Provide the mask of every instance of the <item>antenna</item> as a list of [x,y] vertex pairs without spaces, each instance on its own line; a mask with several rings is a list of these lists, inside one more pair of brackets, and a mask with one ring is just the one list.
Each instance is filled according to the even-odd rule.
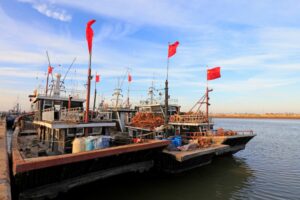
[[124,82],[126,78],[130,71],[130,67],[129,69],[127,66],[126,71],[123,77],[120,77],[122,78],[120,83],[118,79],[118,87],[121,89]]
[[63,78],[63,80],[61,82],[60,88],[62,85],[63,84],[64,84],[65,79],[71,68],[76,60],[76,57],[75,57],[72,62],[67,71]]

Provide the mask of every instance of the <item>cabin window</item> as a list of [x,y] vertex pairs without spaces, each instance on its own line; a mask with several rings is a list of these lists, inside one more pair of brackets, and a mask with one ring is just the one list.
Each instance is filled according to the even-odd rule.
[[50,108],[52,108],[52,101],[50,100],[44,100],[43,110],[44,108],[44,110]]
[[82,128],[76,128],[76,136],[80,136],[84,135],[84,129]]

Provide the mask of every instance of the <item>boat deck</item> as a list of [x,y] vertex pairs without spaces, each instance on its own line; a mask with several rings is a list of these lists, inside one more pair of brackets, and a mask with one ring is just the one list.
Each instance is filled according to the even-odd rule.
[[[168,145],[170,141],[156,140],[146,140],[142,143],[124,145],[106,148],[107,149],[100,149],[72,154],[67,154],[51,156],[43,157],[29,158],[25,158],[22,156],[17,148],[13,148],[13,156],[14,160],[13,165],[13,173],[15,174],[28,171],[44,168],[62,165],[67,164],[84,161],[94,159],[117,155],[138,151],[150,149],[155,148],[162,148]],[[12,146],[16,147],[16,140],[14,140],[15,145]]]
[[188,151],[173,151],[163,150],[163,153],[165,153],[173,156],[177,161],[181,162],[197,157],[208,154],[213,154],[211,153],[218,155],[229,150],[231,146],[227,145],[220,144],[218,145],[214,145],[206,148],[202,148],[194,150]]

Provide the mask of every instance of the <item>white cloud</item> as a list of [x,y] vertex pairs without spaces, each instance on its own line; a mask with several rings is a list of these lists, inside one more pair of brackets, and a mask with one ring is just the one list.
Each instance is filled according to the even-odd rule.
[[63,9],[57,8],[52,4],[45,2],[47,1],[35,0],[19,0],[19,2],[26,3],[28,3],[32,5],[32,7],[40,13],[48,17],[58,20],[66,22],[73,20],[71,15],[67,13],[67,11]]
[[[118,0],[114,1],[104,0],[100,1],[30,0],[19,0],[20,2],[29,3],[37,10],[49,17],[65,21],[72,15],[57,7],[70,8],[82,15],[89,14],[101,18],[93,27],[95,32],[92,65],[93,72],[97,71],[102,75],[103,81],[99,86],[104,93],[110,97],[117,78],[123,75],[126,67],[131,67],[133,78],[132,90],[136,90],[136,98],[141,95],[146,96],[146,90],[152,80],[153,73],[156,73],[156,83],[163,89],[166,72],[167,41],[175,39],[180,41],[178,52],[170,61],[170,91],[188,105],[201,95],[200,90],[205,84],[205,65],[220,65],[228,77],[223,77],[219,81],[211,82],[211,86],[224,94],[231,93],[236,96],[247,90],[254,100],[257,90],[265,91],[269,90],[276,91],[281,89],[285,86],[298,86],[299,82],[296,76],[300,69],[299,48],[299,38],[300,28],[273,27],[268,15],[256,11],[266,7],[264,2],[261,8],[256,8],[257,2],[249,7],[246,12],[255,11],[257,15],[244,14],[245,8],[241,9],[245,3],[234,3],[231,8],[226,0],[222,3],[212,3],[204,1],[164,1],[132,0],[128,1]],[[52,23],[33,23],[28,22],[25,18],[18,21],[13,16],[13,11],[9,11],[9,16],[0,8],[0,78],[18,76],[21,82],[27,79],[35,79],[37,72],[42,76],[48,64],[44,51],[48,50],[53,65],[63,64],[66,68],[76,55],[77,59],[74,68],[78,68],[76,75],[72,74],[66,79],[70,82],[76,78],[82,85],[86,80],[88,57],[84,32],[85,24],[75,21],[76,26],[81,23],[81,28],[77,27],[67,30],[57,27],[52,27]],[[290,17],[277,10],[273,12],[277,20],[281,15],[286,23]],[[72,33],[73,30],[82,32],[82,36]],[[27,70],[21,73],[17,70],[23,67]],[[23,92],[21,88],[15,88],[14,92]],[[296,11],[291,13],[294,16],[298,15]],[[34,69],[30,64],[40,67]],[[271,26],[260,26],[267,23]],[[9,85],[6,79],[3,83]],[[74,25],[70,23],[67,28]]]
[[135,24],[139,24],[143,25],[145,24],[167,26],[187,26],[190,20],[188,11],[184,9],[188,3],[181,1],[177,1],[175,4],[173,1],[147,0],[130,0],[132,1],[115,0],[113,1],[109,0],[93,1],[95,0],[77,1],[60,0],[54,2],[57,4],[64,5],[78,9],[83,10],[88,13],[91,13],[108,17]]

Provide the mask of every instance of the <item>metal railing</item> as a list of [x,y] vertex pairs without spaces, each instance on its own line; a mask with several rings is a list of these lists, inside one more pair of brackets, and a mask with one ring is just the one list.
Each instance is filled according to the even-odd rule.
[[[192,132],[188,132],[182,133],[184,137],[192,139],[196,139],[200,137],[207,136],[211,137],[226,136],[234,136],[239,135],[244,136],[251,135],[255,135],[255,133],[251,130],[234,131],[230,130],[223,130],[224,135],[223,133],[222,135],[218,134],[217,130],[210,130],[212,131]],[[227,134],[228,133],[230,134]]]
[[101,120],[112,120],[112,112],[96,112],[96,113],[95,117],[92,117],[92,120],[98,120],[96,121]]
[[190,115],[172,115],[170,118],[170,122],[181,123],[207,123],[208,121],[206,117],[204,115],[200,114],[194,114]]
[[[62,108],[61,111],[60,119],[63,121],[76,122],[83,122],[84,118],[85,111],[80,107],[76,108],[69,108],[71,109],[66,108]],[[90,116],[90,120],[93,121],[103,121],[112,120],[112,112],[95,112],[91,111],[89,112]]]
[[69,108],[71,109],[66,108],[62,108],[61,111],[60,116],[60,120],[64,121],[75,122],[82,122],[84,118],[84,112],[82,108],[80,107],[76,107],[78,108]]
[[234,131],[238,134],[236,135],[255,135],[254,131],[252,130],[243,130],[241,131]]

